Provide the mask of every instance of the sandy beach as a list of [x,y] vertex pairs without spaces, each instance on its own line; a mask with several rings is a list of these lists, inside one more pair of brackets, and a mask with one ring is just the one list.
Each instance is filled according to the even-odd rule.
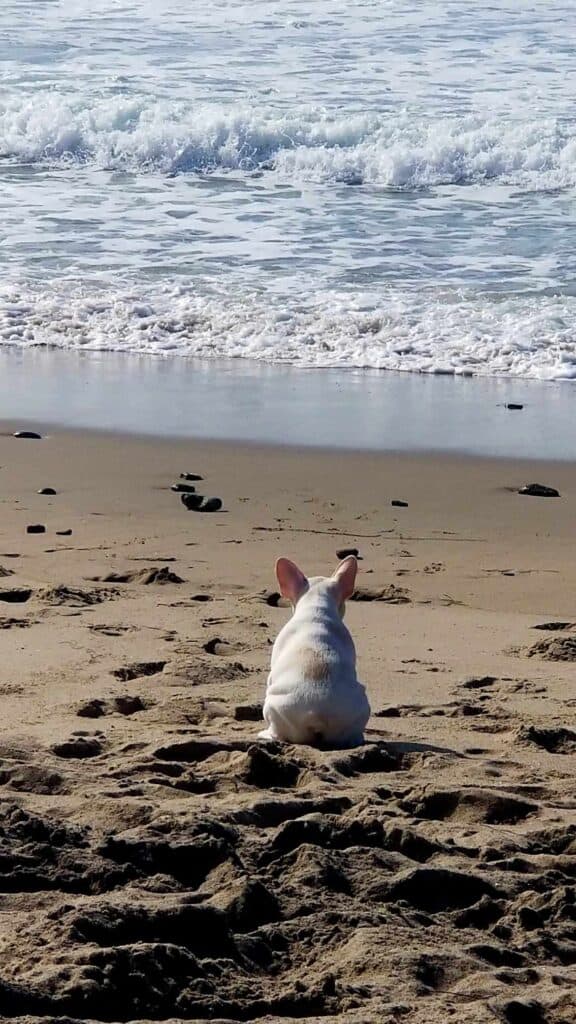
[[[147,1020],[406,1022],[410,1024],[573,1024],[576,1004],[576,687],[575,544],[576,464],[446,456],[318,451],[48,430],[39,441],[12,438],[13,421],[0,438],[0,607],[2,727],[0,754],[0,910],[2,914],[1,1017],[22,1020]],[[273,562],[285,554],[311,574],[330,574],[343,548],[358,548],[361,558],[358,591],[346,612],[373,711],[364,747],[342,753],[256,742],[272,641],[290,612],[276,602]],[[187,512],[172,487],[185,472],[199,475],[198,492],[223,499],[222,512]],[[520,496],[518,487],[535,481],[559,489],[559,499]]]

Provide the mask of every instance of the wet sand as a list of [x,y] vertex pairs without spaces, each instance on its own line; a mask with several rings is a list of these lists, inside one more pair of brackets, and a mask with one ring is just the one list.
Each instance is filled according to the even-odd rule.
[[[445,456],[328,452],[53,431],[37,442],[5,436],[22,424],[8,423],[0,440],[0,606],[2,733],[0,743],[1,927],[0,1016],[25,1020],[283,1020],[484,1024],[495,1021],[572,1024],[576,1010],[576,753],[574,661],[576,657],[575,563],[576,465]],[[333,571],[339,548],[360,550],[359,592],[346,611],[373,710],[364,748],[342,753],[255,742],[272,641],[289,613],[275,604],[274,560],[284,553],[312,575]],[[188,512],[170,488],[185,471],[202,475],[199,492],[224,499],[223,512]],[[560,489],[559,499],[523,498],[516,489],[533,480]],[[45,525],[45,533],[26,534],[30,524]],[[57,495],[36,494],[49,485]]]

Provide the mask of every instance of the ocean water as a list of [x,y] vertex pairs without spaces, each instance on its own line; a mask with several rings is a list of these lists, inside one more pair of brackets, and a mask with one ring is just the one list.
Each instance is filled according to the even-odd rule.
[[345,367],[568,380],[576,378],[576,119],[573,90],[576,73],[576,8],[566,0],[341,0],[3,0],[0,30],[0,345],[212,358],[231,357],[308,367]]

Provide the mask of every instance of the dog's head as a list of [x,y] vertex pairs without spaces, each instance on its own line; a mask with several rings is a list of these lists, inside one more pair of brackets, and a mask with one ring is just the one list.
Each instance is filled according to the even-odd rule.
[[348,556],[339,565],[331,577],[315,577],[307,578],[301,570],[290,560],[282,557],[276,562],[276,573],[281,595],[289,601],[294,608],[305,595],[315,592],[322,592],[333,598],[340,614],[344,615],[346,600],[350,598],[354,592],[358,563],[354,556]]

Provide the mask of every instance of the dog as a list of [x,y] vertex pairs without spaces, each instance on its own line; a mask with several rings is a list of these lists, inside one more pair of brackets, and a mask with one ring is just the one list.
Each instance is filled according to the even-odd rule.
[[343,621],[346,600],[353,595],[358,564],[353,555],[342,561],[332,576],[307,578],[295,564],[286,558],[280,558],[276,564],[276,574],[282,596],[291,602],[294,614],[278,635],[273,646],[263,713],[267,728],[259,734],[259,738],[297,744],[342,748],[361,745],[364,740],[364,731],[371,712],[365,689],[356,677],[356,658],[353,640]]

